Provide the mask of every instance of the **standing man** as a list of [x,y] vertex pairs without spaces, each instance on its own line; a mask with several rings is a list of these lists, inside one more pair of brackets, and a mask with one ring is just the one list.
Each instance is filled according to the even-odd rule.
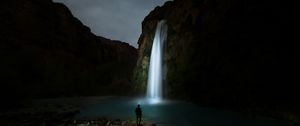
[[141,109],[139,104],[138,104],[136,109],[135,110],[136,118],[136,122],[137,126],[141,125],[142,109],[141,111]]

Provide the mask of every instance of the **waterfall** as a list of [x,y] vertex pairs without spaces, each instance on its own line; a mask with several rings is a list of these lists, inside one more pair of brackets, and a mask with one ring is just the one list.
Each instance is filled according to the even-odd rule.
[[150,99],[150,101],[157,102],[161,100],[162,98],[162,75],[163,55],[164,42],[166,41],[167,35],[167,28],[166,21],[164,20],[160,20],[162,21],[159,21],[156,27],[155,35],[154,38],[151,53],[149,70],[148,77],[147,96],[148,99]]

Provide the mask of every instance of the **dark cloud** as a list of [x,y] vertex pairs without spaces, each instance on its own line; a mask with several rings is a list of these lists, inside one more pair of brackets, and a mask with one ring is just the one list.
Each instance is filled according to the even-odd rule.
[[139,36],[141,33],[141,23],[146,15],[157,6],[161,6],[162,4],[168,0],[54,0],[55,2],[59,2],[63,3],[68,6],[74,15],[78,18],[86,25],[90,27],[93,33],[97,35],[112,39],[119,40],[127,42],[137,48],[137,43]]

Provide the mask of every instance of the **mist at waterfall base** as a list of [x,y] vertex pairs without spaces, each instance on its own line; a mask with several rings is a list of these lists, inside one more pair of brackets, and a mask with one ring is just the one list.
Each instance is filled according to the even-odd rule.
[[162,20],[158,22],[156,29],[152,47],[150,59],[149,73],[148,76],[147,96],[147,101],[148,99],[149,103],[153,104],[161,102],[162,98],[162,73],[163,57],[162,59],[163,55],[164,42],[166,41],[167,35],[167,28],[166,21],[164,20]]

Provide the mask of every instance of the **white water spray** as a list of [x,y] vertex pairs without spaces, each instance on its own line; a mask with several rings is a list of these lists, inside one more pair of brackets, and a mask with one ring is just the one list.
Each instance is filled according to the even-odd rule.
[[164,20],[160,21],[159,21],[156,28],[155,35],[153,42],[151,53],[150,63],[149,70],[148,79],[147,96],[150,102],[155,103],[159,102],[162,98],[162,75],[163,55],[163,47],[165,40],[166,42],[167,34],[167,28],[166,21]]

